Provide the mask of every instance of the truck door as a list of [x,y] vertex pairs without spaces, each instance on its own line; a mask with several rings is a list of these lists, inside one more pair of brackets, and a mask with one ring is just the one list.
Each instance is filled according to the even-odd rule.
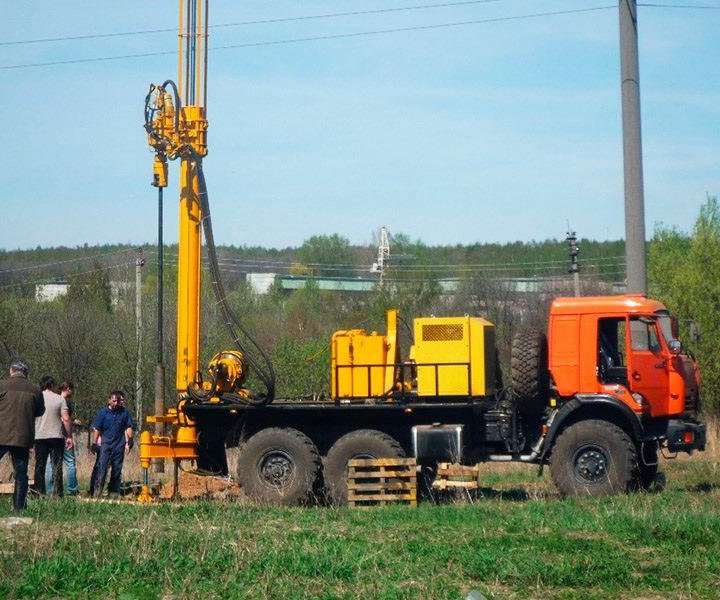
[[641,394],[649,404],[651,415],[660,414],[667,403],[669,392],[668,357],[664,356],[661,345],[656,323],[654,319],[643,317],[631,317],[629,323],[630,336],[628,353],[629,357],[629,383],[631,391]]

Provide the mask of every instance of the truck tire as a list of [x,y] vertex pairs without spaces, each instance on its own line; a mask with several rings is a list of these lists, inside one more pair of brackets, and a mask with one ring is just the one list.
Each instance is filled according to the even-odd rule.
[[586,420],[575,423],[563,431],[557,439],[552,449],[551,460],[551,473],[553,481],[563,496],[597,497],[628,492],[638,475],[637,451],[635,445],[627,433],[615,424],[601,420]]
[[242,447],[238,461],[238,480],[245,495],[258,503],[285,506],[304,504],[312,500],[321,471],[321,459],[317,449],[311,440],[300,431],[290,428],[266,428],[253,435]]
[[358,430],[345,435],[335,442],[328,452],[325,459],[324,470],[325,482],[328,499],[334,505],[347,505],[348,490],[347,485],[348,461],[355,458],[402,458],[407,456],[400,444],[392,437],[382,432],[375,430]]
[[542,332],[535,330],[525,330],[516,333],[512,340],[511,351],[511,367],[510,371],[511,385],[516,405],[521,414],[532,415],[542,414],[546,408],[549,388],[549,379],[547,341],[546,337]]

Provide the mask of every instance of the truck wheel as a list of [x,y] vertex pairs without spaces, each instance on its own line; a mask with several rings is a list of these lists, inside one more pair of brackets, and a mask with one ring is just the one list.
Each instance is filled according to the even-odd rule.
[[358,430],[345,435],[335,442],[328,452],[325,459],[324,472],[326,489],[329,501],[336,505],[343,505],[347,503],[347,477],[349,460],[357,458],[402,458],[406,456],[404,450],[394,438],[382,432],[374,430]]
[[242,489],[248,497],[259,503],[288,506],[306,503],[312,498],[321,470],[321,461],[317,448],[307,436],[299,431],[291,428],[268,428],[260,431],[254,435],[243,445],[238,462],[238,479]]
[[552,479],[563,496],[580,496],[599,497],[628,491],[638,474],[637,450],[634,444],[628,435],[619,427],[609,422],[600,420],[585,420],[572,425],[563,431],[552,448],[551,463],[551,471]]
[[536,415],[543,413],[546,407],[549,387],[549,379],[547,341],[546,337],[542,332],[535,330],[526,330],[516,333],[512,340],[511,351],[511,368],[510,372],[511,384],[516,400],[516,404],[521,414]]

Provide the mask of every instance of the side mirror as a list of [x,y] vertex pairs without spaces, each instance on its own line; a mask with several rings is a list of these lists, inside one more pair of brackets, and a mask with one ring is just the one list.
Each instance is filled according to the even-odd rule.
[[679,325],[678,320],[675,316],[671,317],[671,333],[674,339],[679,339],[680,336],[679,331]]
[[679,355],[682,351],[682,345],[680,341],[676,339],[668,341],[668,347],[671,354],[675,356]]

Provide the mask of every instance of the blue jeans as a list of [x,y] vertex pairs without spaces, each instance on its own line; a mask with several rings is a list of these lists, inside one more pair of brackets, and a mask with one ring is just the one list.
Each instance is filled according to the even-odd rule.
[[124,454],[125,444],[119,446],[113,447],[101,445],[99,456],[96,464],[97,470],[95,484],[93,491],[93,495],[97,497],[101,495],[107,478],[107,471],[111,468],[111,474],[108,489],[108,493],[119,493],[121,485],[121,475],[125,452]]
[[26,502],[28,487],[28,478],[29,448],[0,445],[0,460],[6,453],[10,453],[14,471],[14,479],[13,508],[16,512],[26,509]]
[[[75,448],[74,450],[74,446],[71,450],[65,449],[63,453],[63,463],[66,469],[67,475],[67,492],[72,495],[77,494],[79,490],[77,479]],[[46,489],[48,494],[52,494],[54,490],[53,480],[52,479],[52,467],[50,462],[48,462],[45,473]]]

